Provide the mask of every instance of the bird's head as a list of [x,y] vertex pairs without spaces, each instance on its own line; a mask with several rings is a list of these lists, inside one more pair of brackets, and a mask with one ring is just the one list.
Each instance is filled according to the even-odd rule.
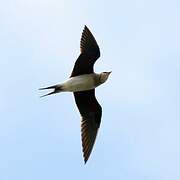
[[100,82],[103,83],[107,80],[112,71],[108,72],[104,72],[100,73]]

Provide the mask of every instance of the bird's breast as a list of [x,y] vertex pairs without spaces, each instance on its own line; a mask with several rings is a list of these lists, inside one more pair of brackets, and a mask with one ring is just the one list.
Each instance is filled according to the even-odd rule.
[[73,77],[66,81],[63,85],[63,89],[66,91],[75,92],[79,91],[83,91],[93,89],[96,87],[96,82],[95,78],[96,79],[94,74],[89,74],[85,75],[82,75]]

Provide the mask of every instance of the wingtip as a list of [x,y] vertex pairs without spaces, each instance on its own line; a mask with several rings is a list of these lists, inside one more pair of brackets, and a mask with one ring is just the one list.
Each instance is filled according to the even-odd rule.
[[89,30],[88,26],[86,25],[84,25],[84,30],[88,29]]
[[90,153],[86,154],[85,154],[83,150],[84,165],[87,164],[88,161],[90,156]]
[[86,165],[86,164],[88,160],[89,159],[84,158],[84,165]]

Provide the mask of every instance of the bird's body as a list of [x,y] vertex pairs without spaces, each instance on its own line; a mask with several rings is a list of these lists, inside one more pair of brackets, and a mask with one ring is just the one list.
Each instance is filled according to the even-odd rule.
[[99,80],[100,76],[100,74],[93,73],[91,74],[86,74],[82,75],[69,78],[68,80],[61,84],[59,85],[62,87],[62,91],[67,92],[73,92],[84,91],[96,88],[98,86],[101,84]]
[[45,96],[61,92],[73,92],[76,104],[82,117],[81,122],[81,132],[83,152],[84,159],[85,163],[86,163],[91,153],[101,121],[102,109],[95,96],[95,88],[104,83],[108,78],[111,72],[103,72],[99,74],[94,72],[93,68],[96,61],[100,55],[100,51],[96,41],[89,29],[85,26],[82,34],[81,41],[80,45],[81,53],[76,61],[72,72],[70,78],[66,81],[62,83],[44,88],[39,89],[41,90],[48,89],[53,89],[53,91],[43,96]]

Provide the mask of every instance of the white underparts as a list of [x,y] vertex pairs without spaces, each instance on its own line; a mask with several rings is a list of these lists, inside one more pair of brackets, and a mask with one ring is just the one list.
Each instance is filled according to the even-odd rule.
[[100,84],[96,82],[99,76],[99,74],[87,74],[85,75],[76,76],[71,78],[70,78],[65,82],[61,84],[63,91],[75,92],[79,91],[83,91],[93,89],[99,85],[100,85]]

